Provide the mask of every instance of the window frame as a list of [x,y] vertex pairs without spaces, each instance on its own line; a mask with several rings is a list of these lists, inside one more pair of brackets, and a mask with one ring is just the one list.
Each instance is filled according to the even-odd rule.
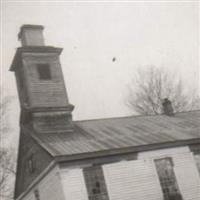
[[[200,152],[197,152],[193,154],[195,163],[198,171],[200,176]],[[197,160],[197,158],[198,158],[198,159]]]
[[83,173],[86,186],[88,197],[89,200],[109,200],[109,198],[106,184],[102,167],[101,165],[95,165],[91,166],[83,168]]
[[[172,157],[163,157],[161,158],[157,158],[153,160],[156,172],[159,180],[158,180],[160,185],[163,196],[163,200],[170,200],[171,198],[179,200],[181,200],[183,199],[179,188],[176,176],[174,169],[174,163]],[[166,167],[164,168],[161,166],[163,165],[162,163],[160,168],[159,163],[160,161],[164,161],[166,162],[164,166]],[[163,171],[159,171],[160,169],[164,169]],[[161,174],[163,175],[164,173],[164,176],[161,176]],[[171,189],[171,193],[170,191]],[[170,165],[167,165],[168,164]]]

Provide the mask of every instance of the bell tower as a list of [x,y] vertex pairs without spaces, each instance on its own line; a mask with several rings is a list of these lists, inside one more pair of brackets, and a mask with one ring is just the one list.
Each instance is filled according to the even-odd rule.
[[10,70],[15,72],[16,79],[21,108],[21,124],[31,124],[35,130],[41,132],[63,132],[73,130],[72,115],[71,113],[74,107],[69,102],[64,82],[60,61],[59,57],[63,49],[50,46],[45,46],[43,35],[43,31],[44,27],[39,25],[23,25],[20,30],[18,37],[23,47],[18,47],[12,64]]

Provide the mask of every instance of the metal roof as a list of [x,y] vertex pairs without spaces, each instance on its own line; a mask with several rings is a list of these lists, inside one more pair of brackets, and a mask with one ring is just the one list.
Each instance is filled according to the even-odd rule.
[[171,117],[164,115],[138,116],[104,119],[80,121],[75,121],[75,127],[73,132],[59,133],[38,133],[34,132],[30,134],[34,137],[42,147],[46,149],[52,156],[64,156],[87,153],[116,149],[121,149],[129,147],[137,147],[143,145],[164,144],[162,143],[171,142],[189,140],[197,138],[200,139],[200,111],[193,111],[189,112],[177,113]]

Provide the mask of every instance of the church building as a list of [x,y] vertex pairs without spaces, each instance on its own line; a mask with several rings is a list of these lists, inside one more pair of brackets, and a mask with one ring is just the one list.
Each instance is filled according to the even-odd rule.
[[44,27],[40,25],[22,25],[18,36],[21,41],[22,46],[17,49],[10,70],[15,73],[21,109],[20,122],[20,135],[14,200],[21,200],[176,200],[200,200],[200,111],[194,111],[178,113],[173,113],[171,102],[167,98],[163,104],[164,113],[160,115],[129,116],[125,117],[79,121],[74,121],[72,116],[74,107],[69,101],[64,82],[60,60],[61,48],[44,45],[43,31]]

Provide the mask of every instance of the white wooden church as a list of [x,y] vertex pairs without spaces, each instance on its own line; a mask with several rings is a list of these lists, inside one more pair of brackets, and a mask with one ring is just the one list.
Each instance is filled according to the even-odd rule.
[[62,49],[44,45],[43,26],[37,25],[23,25],[18,36],[22,45],[17,50],[10,70],[14,72],[16,77],[21,109],[20,126],[20,136],[15,189],[15,200],[200,200],[200,111],[196,111],[177,113],[172,113],[170,102],[164,104],[164,114],[152,116],[140,116],[80,121],[73,121],[72,114],[74,106],[69,103],[59,59]]

